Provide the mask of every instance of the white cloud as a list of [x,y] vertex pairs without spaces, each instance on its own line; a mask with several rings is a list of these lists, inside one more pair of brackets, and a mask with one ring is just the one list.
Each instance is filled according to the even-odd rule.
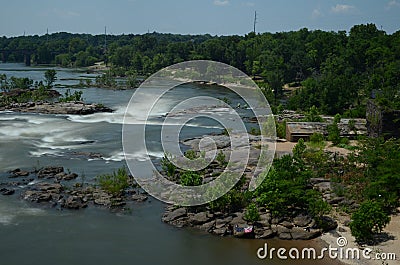
[[312,12],[311,16],[313,17],[311,18],[317,18],[322,16],[323,15],[319,9],[314,9]]
[[250,7],[254,7],[255,5],[255,3],[251,2],[246,2],[245,4]]
[[349,5],[341,4],[337,4],[337,5],[331,8],[331,11],[335,13],[346,13],[354,9],[356,7]]
[[214,5],[221,6],[225,6],[229,4],[229,0],[214,0]]
[[388,10],[394,8],[398,8],[400,7],[400,3],[398,1],[394,0],[391,1],[387,3],[385,8]]

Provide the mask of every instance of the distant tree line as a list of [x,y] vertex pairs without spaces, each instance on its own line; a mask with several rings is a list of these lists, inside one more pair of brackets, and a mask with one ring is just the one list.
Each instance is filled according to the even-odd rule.
[[[179,35],[173,34],[150,33],[141,35],[107,35],[107,49],[105,49],[105,35],[99,35],[59,33],[41,36],[30,36],[7,38],[0,38],[0,49],[10,50],[27,48],[36,50],[33,59],[34,63],[43,64],[55,63],[62,66],[73,67],[89,66],[99,61],[107,61],[114,69],[114,73],[135,72],[140,75],[146,76],[172,64],[188,60],[205,59],[226,63],[238,68],[251,76],[257,76],[268,99],[278,106],[283,96],[283,84],[292,83],[294,87],[301,85],[300,89],[294,89],[286,103],[289,108],[297,110],[307,110],[315,105],[321,113],[332,114],[340,113],[350,117],[365,116],[365,102],[373,94],[383,105],[400,108],[400,31],[390,34],[378,29],[374,24],[353,26],[350,31],[329,32],[318,30],[311,31],[305,28],[297,31],[259,34],[250,33],[244,36]],[[23,61],[23,55],[16,53],[9,53],[8,61]]]

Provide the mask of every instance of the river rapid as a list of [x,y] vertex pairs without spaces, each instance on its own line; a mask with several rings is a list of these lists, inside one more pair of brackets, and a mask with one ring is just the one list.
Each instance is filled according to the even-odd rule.
[[[113,213],[106,209],[94,207],[76,211],[48,209],[11,197],[0,195],[0,264],[25,264],[29,265],[64,264],[142,264],[189,264],[193,265],[208,264],[234,265],[239,264],[338,264],[338,262],[330,260],[309,261],[293,260],[284,261],[276,259],[258,260],[256,253],[258,248],[263,247],[266,241],[270,247],[322,247],[319,240],[308,241],[250,240],[218,237],[189,229],[178,229],[160,222],[165,205],[152,197],[146,202],[133,204],[129,213]],[[0,112],[0,172],[5,172],[16,168],[31,169],[49,165],[59,165],[71,171],[85,176],[85,181],[92,181],[97,175],[111,172],[125,165],[121,137],[122,125],[125,109],[134,90],[116,90],[93,88],[81,89],[85,101],[101,103],[116,110],[112,113],[98,113],[86,116],[68,115],[25,114],[9,112]],[[182,99],[196,95],[210,95],[221,98],[225,97],[235,102],[235,95],[225,90],[201,87],[188,84],[176,89],[164,97],[159,105],[151,114],[146,142],[151,158],[157,161],[163,154],[160,139],[160,131],[163,116],[173,106]],[[45,68],[29,67],[19,64],[0,64],[0,73],[9,76],[28,77],[36,81],[42,80]],[[200,119],[192,122],[182,130],[182,138],[188,138],[221,131],[221,126],[214,122]],[[58,77],[57,85],[71,85],[78,84],[80,79],[93,78],[93,75],[78,70],[56,68]],[[147,158],[144,150],[139,150],[132,156],[139,161]],[[102,158],[90,158],[81,153],[100,153]],[[0,173],[0,181],[6,181],[6,174]],[[63,94],[66,88],[56,88]],[[138,105],[137,112],[142,108]]]

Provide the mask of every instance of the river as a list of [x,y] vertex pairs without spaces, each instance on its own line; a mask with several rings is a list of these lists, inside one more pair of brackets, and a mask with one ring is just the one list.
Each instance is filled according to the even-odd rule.
[[[308,241],[248,240],[229,238],[222,238],[189,229],[178,229],[160,222],[165,205],[154,199],[132,205],[130,213],[124,214],[112,213],[106,209],[92,207],[78,211],[45,209],[12,197],[0,196],[0,263],[9,265],[18,264],[40,265],[53,264],[142,264],[189,264],[193,265],[208,264],[234,265],[238,264],[310,264],[310,261],[259,260],[256,255],[257,249],[267,241],[270,247],[295,247],[320,246],[319,240]],[[84,88],[82,97],[89,102],[99,102],[114,109],[114,113],[99,113],[87,116],[26,114],[7,112],[0,112],[0,173],[17,168],[29,169],[50,165],[61,165],[71,171],[85,176],[85,181],[91,181],[97,175],[111,172],[125,164],[122,150],[121,133],[124,110],[133,92],[132,90],[114,90],[94,88]],[[150,137],[147,142],[152,159],[156,159],[162,156],[159,134],[163,114],[172,106],[184,98],[199,94],[210,94],[215,97],[235,98],[226,91],[187,85],[181,89],[176,89],[173,94],[167,94],[152,118]],[[42,80],[45,68],[29,67],[19,64],[0,64],[0,73],[9,76],[28,77],[36,81]],[[198,136],[220,130],[219,126],[209,121],[196,120],[191,126],[181,132],[183,138]],[[62,85],[71,85],[79,83],[78,79],[94,77],[84,71],[56,68],[58,79],[56,83]],[[76,152],[94,152],[103,154],[103,159],[90,159],[86,157],[76,156]],[[327,259],[311,262],[315,264],[338,264],[338,262]],[[139,152],[135,156],[139,161],[145,155]],[[57,88],[62,94],[66,88]],[[2,173],[0,180],[5,177]]]

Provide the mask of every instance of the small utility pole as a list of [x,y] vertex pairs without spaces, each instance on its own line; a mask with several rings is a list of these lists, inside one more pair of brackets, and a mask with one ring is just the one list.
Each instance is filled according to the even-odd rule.
[[46,43],[48,46],[49,36],[48,29],[47,27],[46,36]]
[[257,19],[257,12],[255,11],[254,21],[253,28],[253,32],[256,33],[256,29]]
[[105,61],[104,59],[105,63],[105,66],[107,66],[107,29],[105,25],[104,43],[104,49]]

